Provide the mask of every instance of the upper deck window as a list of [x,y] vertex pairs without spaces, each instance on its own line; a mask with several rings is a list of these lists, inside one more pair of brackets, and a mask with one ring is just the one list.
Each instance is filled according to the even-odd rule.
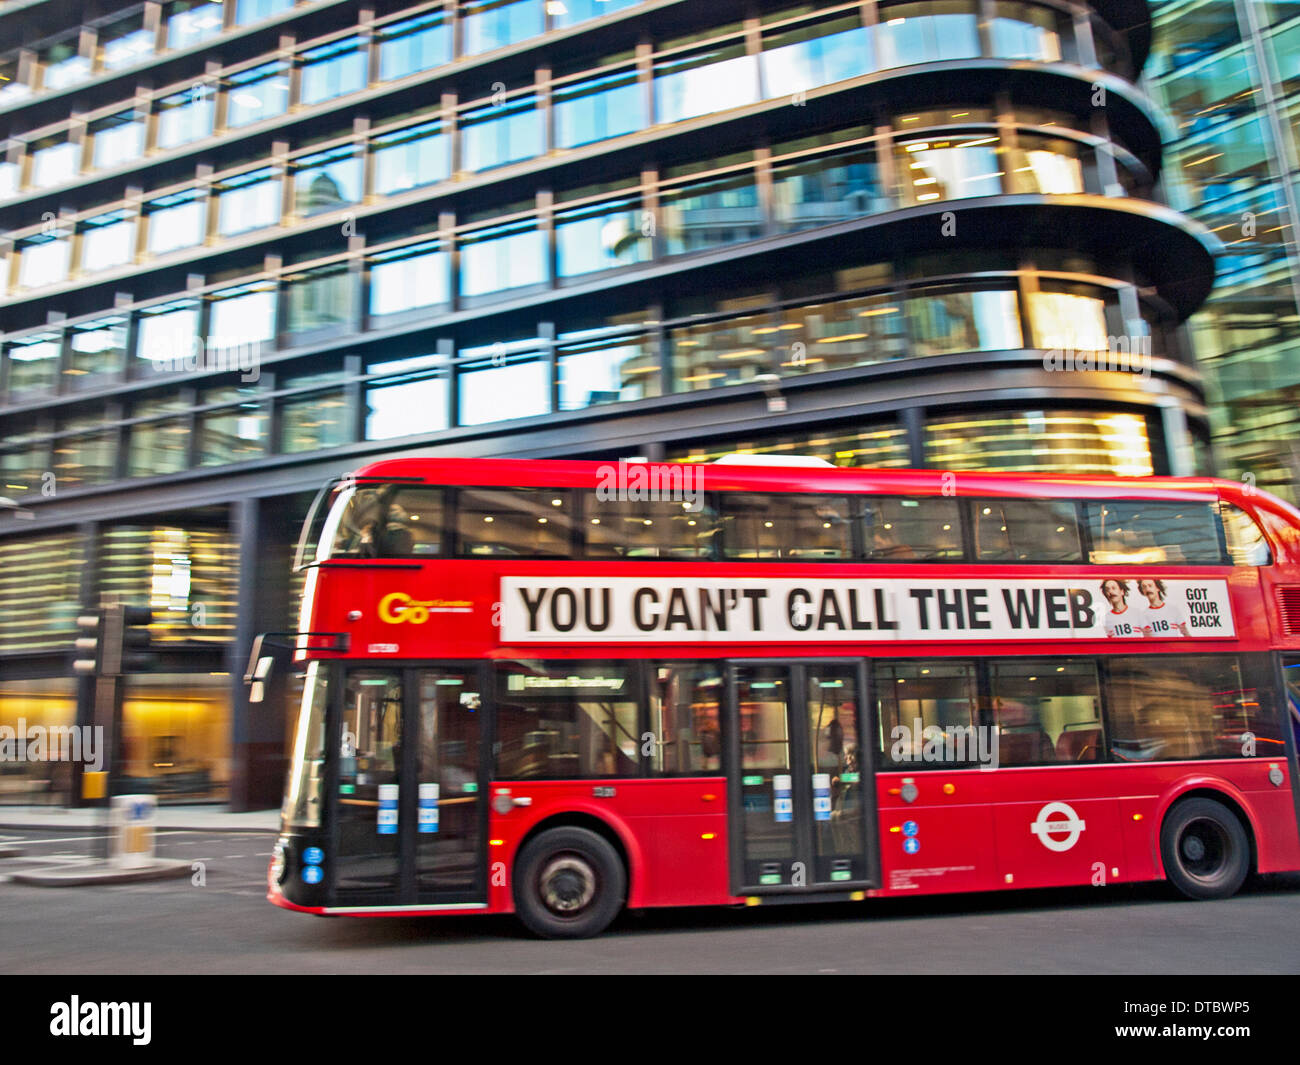
[[862,500],[863,511],[864,557],[873,561],[937,561],[962,559],[963,555],[961,514],[957,499],[943,497],[905,498],[883,497],[869,497]]
[[1221,502],[1219,507],[1226,538],[1226,544],[1229,556],[1234,565],[1255,566],[1270,565],[1272,561],[1269,546],[1262,531],[1250,515],[1233,504]]
[[463,488],[458,491],[457,521],[457,554],[471,557],[502,556],[535,556],[567,558],[573,555],[572,519],[573,509],[572,491],[565,489]]
[[795,561],[848,559],[853,557],[850,497],[808,494],[775,496],[746,493],[728,493],[723,498],[723,547],[726,558],[786,560]]
[[1083,562],[1075,503],[1069,500],[994,500],[972,500],[976,556],[980,561],[1031,562]]
[[443,553],[443,531],[445,524],[445,502],[443,490],[438,488],[386,485],[376,488],[360,488],[352,496],[340,521],[329,558],[404,558],[437,557]]
[[1211,503],[1169,503],[1144,501],[1086,502],[1085,507],[1092,540],[1089,562],[1098,563],[1157,563],[1218,565],[1224,562],[1219,525]]

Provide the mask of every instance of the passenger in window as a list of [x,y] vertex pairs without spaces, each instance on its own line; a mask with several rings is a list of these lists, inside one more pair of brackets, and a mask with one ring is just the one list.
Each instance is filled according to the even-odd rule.
[[1147,635],[1157,638],[1177,636],[1190,636],[1189,629],[1190,616],[1185,604],[1166,599],[1166,589],[1163,580],[1146,578],[1138,580],[1138,591],[1148,599],[1147,609],[1148,623]]
[[1107,637],[1137,637],[1148,635],[1150,623],[1143,605],[1127,603],[1130,590],[1128,581],[1115,579],[1107,579],[1102,582],[1100,589],[1112,608],[1105,617],[1105,629]]

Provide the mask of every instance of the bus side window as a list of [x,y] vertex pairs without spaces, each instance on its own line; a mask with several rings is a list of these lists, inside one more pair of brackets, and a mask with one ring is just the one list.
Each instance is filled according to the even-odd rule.
[[1233,504],[1220,501],[1219,510],[1225,534],[1227,548],[1232,564],[1246,566],[1265,566],[1273,564],[1268,543],[1261,529],[1249,514]]

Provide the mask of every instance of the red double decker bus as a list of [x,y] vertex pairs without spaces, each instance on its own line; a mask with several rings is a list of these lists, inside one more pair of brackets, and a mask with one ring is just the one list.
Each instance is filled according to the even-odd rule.
[[[300,628],[286,643],[305,683],[268,897],[279,906],[319,914],[515,913],[541,936],[588,936],[602,931],[624,906],[748,905],[1167,879],[1193,899],[1230,896],[1249,874],[1299,869],[1293,683],[1300,659],[1300,514],[1282,501],[1232,482],[865,470],[793,465],[402,459],[376,463],[323,490],[304,531],[299,563],[307,569]],[[249,679],[265,680],[273,662],[257,649]]]

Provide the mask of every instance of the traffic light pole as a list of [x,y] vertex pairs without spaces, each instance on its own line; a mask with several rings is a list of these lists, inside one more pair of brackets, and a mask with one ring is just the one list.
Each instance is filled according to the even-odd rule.
[[106,861],[110,854],[111,818],[114,780],[120,776],[118,764],[122,749],[123,699],[122,676],[126,672],[149,667],[149,656],[145,654],[151,645],[147,627],[152,620],[152,611],[146,607],[112,604],[93,615],[84,615],[78,618],[78,627],[88,634],[76,641],[77,649],[90,655],[73,662],[74,672],[95,675],[94,718],[96,726],[106,729],[108,744],[104,781],[105,825],[102,850]]

